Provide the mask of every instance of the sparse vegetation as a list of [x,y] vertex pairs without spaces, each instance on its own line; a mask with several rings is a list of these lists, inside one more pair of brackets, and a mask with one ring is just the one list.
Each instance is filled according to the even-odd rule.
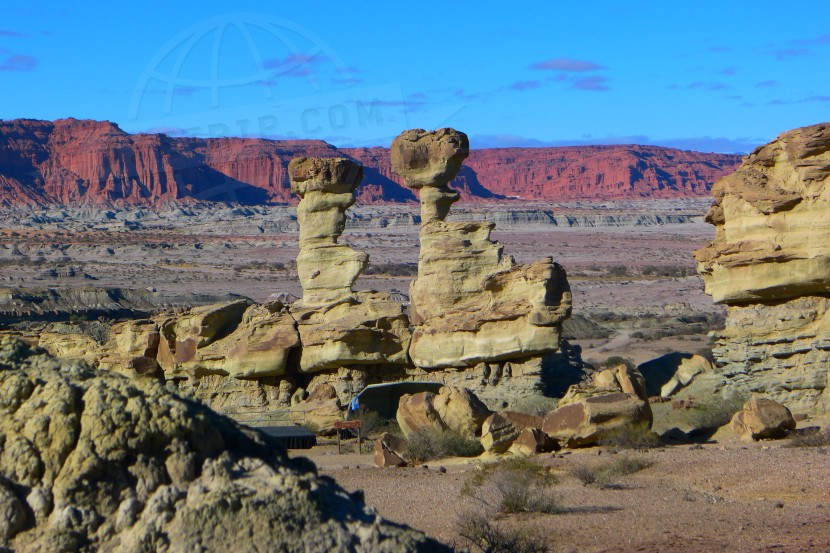
[[586,463],[580,463],[571,468],[571,474],[575,477],[585,486],[591,485],[601,488],[606,488],[612,486],[620,477],[632,474],[645,469],[653,465],[653,462],[646,459],[621,454],[614,457],[614,459],[608,462],[590,464]]
[[462,457],[474,457],[479,455],[484,451],[478,440],[460,434],[450,430],[443,431],[424,428],[417,430],[407,437],[407,453],[409,457],[418,462],[422,462],[440,458],[453,456]]
[[636,368],[632,360],[621,356],[615,355],[607,358],[602,365],[607,368],[612,368],[620,365],[624,365],[630,369]]
[[381,263],[383,264],[369,265],[363,273],[365,275],[379,275],[399,277],[417,276],[418,271],[418,267],[416,263]]
[[689,422],[693,427],[701,429],[714,429],[719,428],[729,423],[734,414],[741,409],[748,398],[746,394],[740,393],[736,393],[728,396],[718,395],[698,403],[689,411]]
[[800,431],[791,434],[787,446],[790,447],[799,447],[830,448],[830,429],[823,429],[815,428],[814,431]]
[[660,442],[659,436],[651,430],[646,423],[629,423],[610,432],[600,440],[600,445],[612,447],[620,449],[646,449],[658,446]]
[[535,416],[543,416],[553,411],[556,407],[558,399],[539,395],[524,397],[514,405],[513,410],[520,413]]
[[468,546],[484,553],[544,553],[549,551],[548,545],[543,537],[523,526],[508,528],[503,524],[494,524],[490,518],[481,513],[467,512],[460,515],[456,523],[458,534],[466,541]]
[[462,494],[470,496],[492,509],[508,514],[526,512],[557,514],[564,512],[560,498],[549,491],[550,486],[555,483],[556,479],[547,468],[534,461],[523,458],[509,458],[499,462],[485,465],[464,483]]

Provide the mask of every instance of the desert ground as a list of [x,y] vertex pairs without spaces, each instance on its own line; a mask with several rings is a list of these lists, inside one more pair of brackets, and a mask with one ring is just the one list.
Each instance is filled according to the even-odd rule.
[[[561,514],[505,514],[495,523],[537,534],[554,552],[775,552],[830,551],[830,450],[818,448],[788,447],[788,441],[743,443],[723,430],[706,443],[665,446],[645,451],[619,451],[597,448],[537,456],[536,462],[548,468],[556,479],[550,490],[559,499],[564,510]],[[336,447],[328,445],[306,452],[296,450],[295,455],[309,455],[322,471],[350,490],[363,489],[367,503],[388,519],[413,526],[449,544],[464,548],[467,544],[459,534],[459,520],[483,509],[478,501],[461,490],[478,471],[483,462],[454,459],[433,462],[418,468],[374,468],[371,454],[337,454]],[[621,478],[605,488],[584,485],[569,472],[576,466],[597,466],[622,456],[646,461],[651,466]]]
[[[568,337],[582,348],[584,360],[600,361],[618,354],[638,363],[671,351],[697,351],[706,347],[708,331],[718,328],[725,311],[704,294],[702,280],[696,276],[692,252],[713,238],[713,228],[702,220],[710,199],[690,199],[592,203],[462,206],[453,217],[471,219],[489,218],[498,224],[492,235],[520,263],[551,256],[566,268],[574,297],[574,314],[600,326],[575,330]],[[152,289],[163,293],[238,294],[262,301],[279,294],[302,295],[294,263],[298,250],[296,223],[292,208],[240,208],[195,206],[150,210],[59,209],[43,211],[14,210],[0,213],[0,287],[49,288],[97,286]],[[370,254],[370,266],[357,282],[356,289],[394,290],[405,294],[417,269],[418,225],[412,222],[418,206],[365,207],[354,208],[342,241]]]

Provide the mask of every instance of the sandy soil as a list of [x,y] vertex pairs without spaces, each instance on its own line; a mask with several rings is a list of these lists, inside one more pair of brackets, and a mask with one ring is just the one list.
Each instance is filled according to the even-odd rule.
[[[529,527],[544,536],[552,551],[571,552],[705,552],[709,551],[764,552],[830,551],[830,453],[825,449],[783,447],[787,442],[743,443],[726,436],[713,443],[665,447],[644,452],[618,452],[648,460],[654,464],[642,471],[622,478],[610,490],[584,486],[568,472],[575,464],[608,462],[614,455],[598,448],[541,456],[537,459],[559,476],[554,488],[566,510],[562,515],[527,514],[506,516],[497,522],[512,527]],[[367,504],[375,506],[383,517],[413,526],[447,543],[461,546],[465,544],[457,533],[456,520],[480,506],[462,492],[462,485],[476,469],[476,461],[447,460],[430,463],[429,467],[374,469],[371,455],[338,454],[329,445],[295,453],[311,457],[325,473],[349,490],[363,489]],[[439,465],[445,467],[446,473],[438,472]]]

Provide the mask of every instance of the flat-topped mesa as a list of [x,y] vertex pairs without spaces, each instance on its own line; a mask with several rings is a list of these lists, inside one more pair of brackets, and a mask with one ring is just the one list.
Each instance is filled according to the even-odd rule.
[[459,193],[449,188],[448,184],[457,174],[469,153],[469,140],[465,134],[450,128],[444,128],[428,132],[422,129],[407,130],[393,140],[390,153],[393,171],[403,177],[407,186],[420,191],[422,224],[433,221],[444,221],[452,204],[460,198]]
[[298,275],[304,291],[302,302],[307,306],[322,306],[348,298],[353,294],[353,285],[368,263],[368,255],[337,242],[345,227],[345,211],[355,203],[355,191],[361,182],[363,170],[360,164],[346,158],[295,158],[288,164],[292,191],[301,198],[297,210],[298,222],[300,227],[299,254],[297,260]]
[[729,306],[725,329],[717,334],[714,355],[728,383],[764,393],[797,412],[830,412],[830,296],[830,122],[788,131],[751,153],[736,172],[718,181],[713,188],[715,201],[706,218],[716,229],[715,241],[694,253],[708,292],[715,301]]
[[558,350],[562,322],[570,316],[571,295],[564,270],[550,258],[518,267],[512,257],[504,255],[502,245],[490,239],[493,223],[456,223],[444,221],[458,195],[446,185],[456,175],[469,151],[467,136],[450,128],[429,132],[418,129],[406,131],[393,141],[391,152],[393,169],[405,179],[407,185],[420,191],[422,215],[418,276],[410,288],[410,319],[414,327],[409,353],[413,363],[422,368],[463,367],[479,363],[522,359]]

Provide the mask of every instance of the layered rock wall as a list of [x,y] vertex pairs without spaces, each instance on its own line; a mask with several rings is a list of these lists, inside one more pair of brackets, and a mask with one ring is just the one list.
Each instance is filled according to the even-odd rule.
[[751,153],[737,172],[718,181],[713,190],[715,201],[706,218],[716,229],[715,241],[695,253],[708,292],[716,301],[729,306],[725,329],[717,334],[715,353],[727,386],[737,386],[764,393],[797,412],[830,412],[830,315],[827,310],[830,303],[830,123],[791,130]]

